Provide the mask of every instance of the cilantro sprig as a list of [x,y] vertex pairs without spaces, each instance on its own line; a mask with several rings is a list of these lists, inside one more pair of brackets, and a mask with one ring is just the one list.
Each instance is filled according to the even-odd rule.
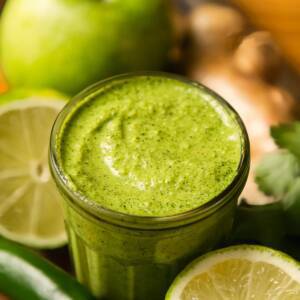
[[260,164],[256,169],[256,175],[255,179],[261,191],[268,195],[273,196],[276,200],[280,201],[285,217],[288,234],[293,235],[300,236],[300,122],[292,122],[294,123],[275,126],[271,128],[271,135],[279,148],[279,151],[267,155],[263,158]]
[[292,122],[294,123],[280,125],[278,126],[271,127],[271,135],[278,146],[283,149],[286,149],[291,153],[297,158],[300,160],[300,122]]

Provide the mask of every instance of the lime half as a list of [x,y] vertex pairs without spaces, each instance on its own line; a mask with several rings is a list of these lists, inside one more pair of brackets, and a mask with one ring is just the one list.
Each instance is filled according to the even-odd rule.
[[300,300],[300,267],[297,262],[285,254],[265,247],[246,245],[240,245],[227,248],[211,252],[197,259],[189,265],[179,275],[175,280],[168,292],[166,298],[168,300],[275,300]]
[[48,151],[50,132],[55,118],[66,102],[65,97],[53,92],[42,92],[38,93],[22,92],[16,92],[0,97],[0,234],[8,238],[33,247],[42,248],[53,248],[64,244],[66,240],[60,196],[52,180],[48,165]]

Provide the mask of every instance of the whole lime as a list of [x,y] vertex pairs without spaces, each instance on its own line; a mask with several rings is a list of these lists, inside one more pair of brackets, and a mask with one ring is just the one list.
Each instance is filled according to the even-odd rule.
[[70,94],[74,94],[94,82],[114,74],[145,69],[158,70],[164,66],[171,44],[172,34],[165,0],[24,0],[9,0],[4,8],[2,19],[1,34],[1,52],[3,69],[12,86],[21,86],[54,88]]

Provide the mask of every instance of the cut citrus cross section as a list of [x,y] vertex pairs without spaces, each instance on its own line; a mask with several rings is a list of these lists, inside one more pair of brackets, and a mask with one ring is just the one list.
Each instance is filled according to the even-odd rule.
[[211,252],[197,259],[188,266],[175,280],[168,292],[166,298],[168,300],[275,300],[295,300],[300,299],[300,267],[298,263],[288,256],[280,252],[262,246],[241,245],[243,246],[235,246]]
[[55,93],[46,92],[24,96],[13,94],[0,98],[0,234],[11,239],[30,246],[41,248],[50,248],[62,245],[66,241],[60,197],[52,180],[48,165],[48,152],[50,133],[53,123],[58,113],[65,104],[65,98]]

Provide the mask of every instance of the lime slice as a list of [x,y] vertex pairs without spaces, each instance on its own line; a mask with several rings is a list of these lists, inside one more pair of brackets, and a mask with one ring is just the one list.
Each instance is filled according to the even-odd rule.
[[46,92],[34,93],[21,91],[8,94],[0,97],[0,234],[8,238],[33,247],[42,248],[53,248],[64,244],[66,240],[60,197],[52,180],[48,165],[48,151],[50,132],[55,118],[66,102],[64,97],[53,92]]
[[259,246],[242,245],[227,248],[211,252],[197,259],[189,265],[179,275],[175,280],[168,292],[166,298],[168,300],[275,300],[300,300],[300,267],[297,262],[285,254],[268,248]]

